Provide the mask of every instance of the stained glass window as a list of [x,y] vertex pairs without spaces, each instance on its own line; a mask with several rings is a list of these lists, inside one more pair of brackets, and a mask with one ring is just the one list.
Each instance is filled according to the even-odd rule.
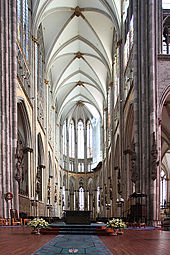
[[37,44],[35,44],[35,53],[36,59],[37,73],[37,84],[39,87],[39,48]]
[[21,28],[20,30],[21,22],[21,0],[17,0],[17,34],[19,42],[21,39]]
[[79,120],[78,125],[78,158],[80,159],[84,159],[84,128],[82,120]]
[[62,201],[63,205],[62,203],[63,206],[63,210],[66,210],[66,197],[65,186],[63,186],[62,197]]
[[69,171],[74,171],[74,161],[70,161],[69,164]]
[[29,18],[28,5],[28,1],[26,0],[26,58],[28,61],[28,57],[29,43]]
[[22,4],[23,8],[23,50],[26,56],[26,0],[23,0],[23,6]]
[[166,204],[167,200],[167,184],[166,175],[164,171],[162,169],[161,174],[161,178],[160,182],[161,180],[160,187],[160,204],[161,208],[164,208]]
[[66,121],[64,121],[63,130],[63,154],[66,155],[67,155],[67,145],[66,132]]
[[100,210],[100,187],[97,187],[97,212],[101,211]]
[[84,188],[82,187],[80,187],[79,192],[79,210],[84,210]]
[[74,131],[75,133],[74,129],[75,130],[74,126],[75,128],[74,121],[72,120],[70,121],[69,130],[69,156],[73,158],[74,156],[75,158],[75,134]]
[[92,128],[90,120],[87,122],[87,158],[91,158],[92,156]]
[[92,164],[90,162],[88,165],[88,172],[91,172]]
[[119,49],[117,49],[114,64],[114,106],[116,105],[119,94]]
[[84,172],[84,164],[85,163],[82,162],[78,163],[78,172]]
[[43,99],[43,57],[41,53],[39,51],[39,94],[41,99]]

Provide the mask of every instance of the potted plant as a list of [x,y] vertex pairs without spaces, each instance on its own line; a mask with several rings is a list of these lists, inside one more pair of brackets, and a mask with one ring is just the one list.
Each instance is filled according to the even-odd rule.
[[112,229],[114,231],[114,235],[120,234],[124,233],[121,231],[124,229],[126,229],[126,225],[122,220],[122,219],[117,218],[113,218],[113,219],[108,221],[105,227],[107,228],[105,229]]
[[41,218],[34,218],[34,219],[30,221],[27,225],[29,227],[31,227],[32,231],[31,233],[34,234],[40,234],[40,229],[43,228],[48,228],[49,226],[48,222],[47,222]]

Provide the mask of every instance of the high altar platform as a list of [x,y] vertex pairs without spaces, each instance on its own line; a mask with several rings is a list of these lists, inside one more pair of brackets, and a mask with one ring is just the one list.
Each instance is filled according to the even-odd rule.
[[55,223],[48,225],[51,227],[48,229],[41,229],[41,233],[44,234],[59,235],[57,234],[69,235],[67,234],[76,235],[112,235],[112,232],[114,231],[106,230],[105,228],[105,224],[103,223],[92,223],[87,225],[77,224],[67,224],[63,222],[59,222],[61,223]]

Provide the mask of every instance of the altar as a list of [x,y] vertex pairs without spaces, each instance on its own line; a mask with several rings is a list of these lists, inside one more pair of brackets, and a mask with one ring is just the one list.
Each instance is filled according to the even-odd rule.
[[65,223],[68,224],[75,224],[86,225],[90,225],[91,223],[92,215],[92,211],[71,211],[67,210],[69,211],[65,211]]

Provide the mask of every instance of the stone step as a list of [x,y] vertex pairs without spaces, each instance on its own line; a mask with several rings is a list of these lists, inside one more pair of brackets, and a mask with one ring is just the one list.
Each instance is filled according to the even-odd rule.
[[47,234],[52,235],[50,234],[57,235],[59,234],[64,235],[97,235],[104,236],[109,235],[113,235],[113,231],[112,230],[108,230],[103,226],[99,226],[81,225],[62,225],[60,226],[50,225],[50,228],[48,229],[42,229],[41,232],[43,234]]
[[97,235],[97,232],[95,231],[75,231],[77,230],[73,231],[72,230],[68,231],[64,231],[60,230],[59,233],[60,234],[64,234],[68,235],[66,234],[71,235],[69,234],[74,235]]

